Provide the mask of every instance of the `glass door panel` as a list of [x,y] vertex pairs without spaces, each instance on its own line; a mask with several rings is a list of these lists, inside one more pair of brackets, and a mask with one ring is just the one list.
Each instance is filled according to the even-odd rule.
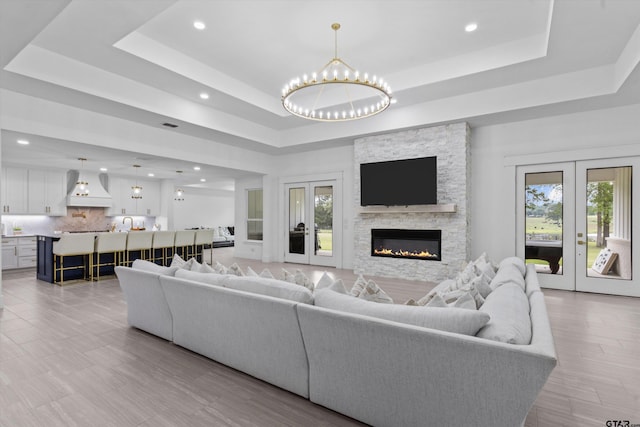
[[309,259],[307,248],[308,225],[306,220],[307,218],[307,205],[306,200],[308,192],[308,185],[300,184],[302,185],[291,185],[287,190],[288,207],[287,218],[288,229],[287,236],[287,255],[284,259],[291,262],[297,262],[308,263]]
[[333,254],[333,186],[316,186],[314,189],[314,216],[315,220],[314,247],[314,255],[326,257],[331,257]]
[[577,162],[576,170],[577,184],[577,196],[576,205],[578,230],[577,253],[578,259],[576,288],[583,291],[623,295],[640,296],[640,283],[636,280],[638,264],[632,255],[638,253],[634,248],[632,232],[637,210],[638,196],[632,190],[638,178],[634,174],[634,168],[638,168],[639,158],[630,158]]
[[526,263],[535,265],[541,286],[551,288],[573,290],[575,286],[574,223],[574,163],[558,163],[544,165],[520,166],[517,170],[517,244],[516,252],[518,256],[525,259]]

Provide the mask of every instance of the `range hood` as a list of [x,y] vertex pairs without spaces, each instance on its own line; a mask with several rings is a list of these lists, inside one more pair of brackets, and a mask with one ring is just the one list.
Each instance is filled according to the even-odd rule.
[[[69,191],[67,197],[67,206],[72,207],[112,207],[112,197],[105,189],[104,185],[108,179],[107,175],[81,171],[70,170],[67,174]],[[84,192],[79,187],[78,182],[87,182],[88,194],[82,195]]]

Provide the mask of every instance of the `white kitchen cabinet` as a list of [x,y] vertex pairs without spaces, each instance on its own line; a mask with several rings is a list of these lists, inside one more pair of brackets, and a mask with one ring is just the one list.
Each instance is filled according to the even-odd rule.
[[113,205],[107,212],[107,216],[126,215],[149,216],[155,216],[159,215],[160,207],[160,183],[156,181],[137,180],[138,185],[142,187],[142,199],[134,199],[131,197],[132,187],[136,184],[136,180],[131,178],[113,177],[109,177],[109,192],[112,197]]
[[112,198],[113,203],[111,208],[109,208],[106,214],[107,216],[126,215],[136,215],[136,200],[131,198],[131,188],[134,184],[133,180],[129,178],[116,177],[110,176],[109,179],[109,186],[108,191]]
[[31,214],[38,214],[54,216],[63,216],[67,214],[66,201],[66,173],[61,171],[55,171],[33,170],[28,170],[28,212]]
[[27,202],[27,192],[28,176],[27,169],[14,167],[4,167],[2,170],[2,176],[0,192],[0,196],[3,214],[23,214],[28,213]]
[[14,236],[10,237],[2,237],[2,270],[20,268],[35,267],[37,263],[37,240],[36,236]]
[[143,198],[137,200],[137,214],[145,216],[158,216],[160,213],[160,183],[156,181],[139,181],[139,183],[143,188]]

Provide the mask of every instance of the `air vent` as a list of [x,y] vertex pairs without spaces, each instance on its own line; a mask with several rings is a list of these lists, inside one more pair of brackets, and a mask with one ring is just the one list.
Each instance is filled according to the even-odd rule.
[[178,126],[178,125],[166,122],[161,125],[172,128],[177,128]]

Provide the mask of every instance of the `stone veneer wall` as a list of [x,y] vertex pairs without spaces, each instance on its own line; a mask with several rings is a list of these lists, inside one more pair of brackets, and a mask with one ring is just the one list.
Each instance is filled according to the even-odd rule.
[[[354,231],[355,238],[354,259],[354,273],[436,282],[456,276],[470,257],[469,203],[470,187],[470,129],[465,122],[356,139],[354,147],[355,168],[354,181],[355,210]],[[456,213],[417,213],[413,212],[391,213],[360,213],[360,181],[359,164],[364,163],[423,157],[437,156],[438,178],[438,204],[454,203],[457,207]],[[385,228],[442,230],[441,262],[433,261],[377,257],[371,257],[371,228]],[[415,183],[397,184],[402,185],[420,185]]]

